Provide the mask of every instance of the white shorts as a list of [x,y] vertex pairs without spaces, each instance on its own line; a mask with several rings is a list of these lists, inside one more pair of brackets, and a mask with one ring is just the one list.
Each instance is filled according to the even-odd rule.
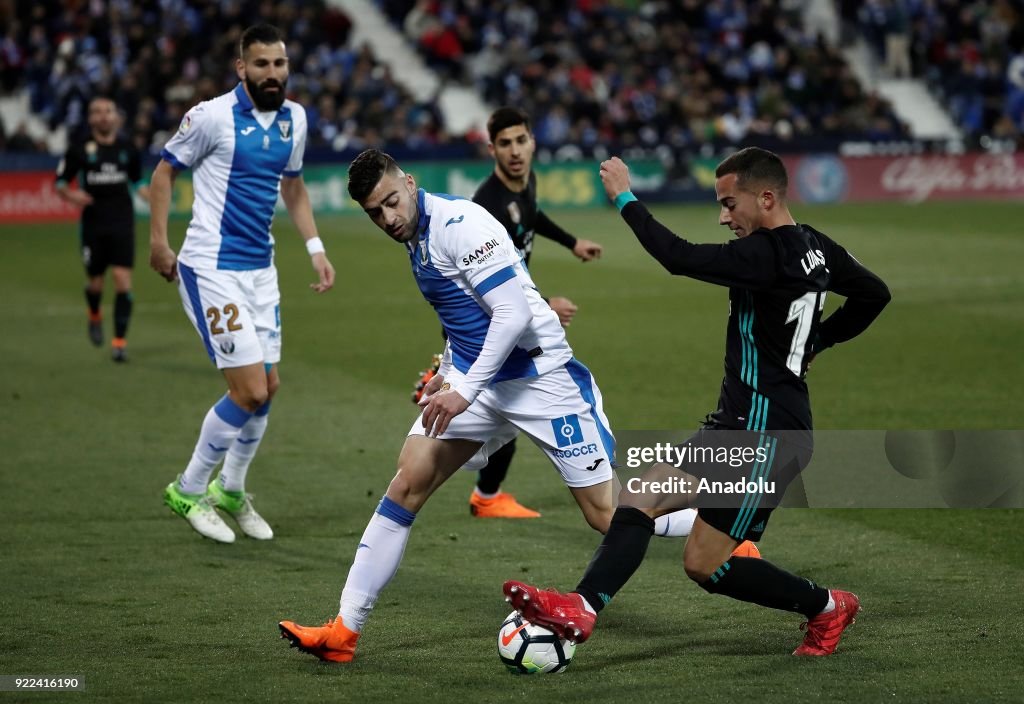
[[240,367],[257,363],[274,364],[280,362],[281,352],[280,297],[275,267],[244,271],[209,269],[194,269],[178,261],[179,291],[186,314],[199,334],[210,358],[219,369]]
[[[573,358],[564,366],[539,376],[501,382],[486,388],[466,411],[452,419],[441,439],[466,439],[485,443],[466,468],[478,469],[485,465],[488,456],[511,440],[521,431],[530,437],[553,464],[568,487],[587,487],[612,479],[615,442],[603,409],[602,396],[592,375],[584,365]],[[413,424],[408,435],[425,435],[421,416]],[[453,369],[445,380],[455,383],[462,374]]]

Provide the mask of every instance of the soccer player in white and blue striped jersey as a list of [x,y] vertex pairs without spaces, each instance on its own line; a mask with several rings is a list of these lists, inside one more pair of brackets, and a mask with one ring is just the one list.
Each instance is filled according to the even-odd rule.
[[440,319],[448,341],[442,365],[420,401],[423,411],[410,430],[398,460],[398,470],[362,536],[342,593],[339,616],[322,627],[304,627],[287,620],[279,625],[283,636],[302,649],[324,660],[345,662],[353,658],[358,637],[381,591],[396,573],[417,513],[436,489],[462,466],[479,469],[488,456],[522,431],[547,456],[571,492],[589,525],[601,532],[607,530],[613,510],[614,439],[604,412],[600,390],[588,369],[575,359],[557,315],[539,294],[506,228],[482,207],[468,200],[424,192],[386,153],[368,149],[349,168],[349,192],[377,226],[406,249],[417,285]]
[[[162,158],[151,179],[151,266],[169,281],[177,281],[185,312],[197,331],[209,357],[222,372],[229,390],[206,414],[194,452],[183,473],[164,490],[164,501],[203,536],[222,542],[234,542],[235,534],[214,510],[218,507],[234,516],[244,534],[257,539],[272,539],[272,529],[255,511],[244,487],[246,474],[266,429],[271,400],[280,385],[277,369],[281,351],[280,294],[273,260],[274,244],[270,229],[279,193],[305,243],[319,281],[310,286],[319,293],[332,288],[335,274],[319,237],[301,171],[307,131],[305,109],[285,97],[289,68],[283,35],[274,27],[263,24],[249,28],[242,34],[236,68],[240,82],[233,91],[191,108],[161,154]],[[177,256],[168,244],[167,221],[172,185],[178,171],[193,168],[194,199],[192,216],[181,251]],[[223,459],[223,469],[212,483],[211,473]]]

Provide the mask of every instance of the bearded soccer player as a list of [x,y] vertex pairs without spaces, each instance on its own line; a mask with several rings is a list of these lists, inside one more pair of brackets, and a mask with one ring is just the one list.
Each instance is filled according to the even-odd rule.
[[[319,237],[301,171],[307,131],[305,109],[285,97],[289,69],[284,40],[277,28],[265,24],[251,27],[242,34],[236,68],[240,83],[230,92],[191,108],[161,154],[162,159],[151,178],[151,266],[168,281],[177,281],[184,310],[199,335],[208,357],[222,372],[228,391],[205,415],[195,449],[183,473],[164,489],[164,502],[203,536],[224,543],[234,542],[235,534],[214,509],[230,514],[247,537],[264,540],[273,538],[273,530],[255,510],[245,488],[246,475],[267,427],[271,401],[279,386],[278,363],[281,356],[280,297],[270,228],[279,193],[305,244],[318,280],[310,287],[319,294],[332,288],[335,274]],[[181,251],[177,256],[168,244],[167,223],[172,184],[177,172],[192,167],[195,197],[192,216]],[[215,481],[208,481],[219,462],[224,464]]]
[[[843,631],[852,624],[861,604],[853,592],[825,588],[763,560],[732,555],[741,540],[759,540],[785,487],[809,462],[812,418],[805,376],[811,357],[864,332],[891,299],[886,285],[836,242],[808,225],[797,224],[787,207],[787,171],[776,154],[757,148],[746,148],[725,159],[715,171],[720,224],[729,227],[737,238],[725,244],[694,244],[676,236],[656,220],[631,192],[627,166],[617,157],[601,164],[601,176],[607,193],[644,248],[671,273],[728,287],[730,313],[727,327],[725,369],[718,408],[686,445],[716,449],[738,436],[755,439],[760,454],[738,474],[778,483],[771,498],[757,485],[733,505],[699,505],[698,516],[684,550],[685,574],[707,592],[805,616],[806,636],[793,655],[822,656],[833,654]],[[513,581],[504,583],[505,596],[527,620],[551,628],[576,643],[589,638],[599,614],[640,566],[659,515],[670,508],[649,501],[647,497],[624,490],[608,531],[574,592],[565,594]],[[643,476],[654,481],[683,476],[696,487],[699,468],[684,463],[680,468],[657,464]],[[825,320],[820,320],[827,291],[846,297],[845,303]]]

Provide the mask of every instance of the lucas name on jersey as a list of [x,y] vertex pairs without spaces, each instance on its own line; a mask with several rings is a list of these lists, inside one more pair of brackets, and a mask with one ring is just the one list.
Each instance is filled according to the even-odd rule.
[[805,274],[810,275],[815,268],[826,265],[825,257],[820,250],[808,250],[800,262]]

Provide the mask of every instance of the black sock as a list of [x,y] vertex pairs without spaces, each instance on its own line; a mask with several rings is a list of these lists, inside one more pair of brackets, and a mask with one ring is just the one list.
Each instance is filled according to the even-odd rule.
[[85,295],[90,313],[94,316],[98,315],[100,312],[101,296],[101,292],[91,292],[87,287],[85,290]]
[[506,476],[515,451],[515,438],[490,456],[487,465],[478,472],[477,488],[479,492],[486,494],[494,494],[498,492]]
[[710,593],[725,595],[735,599],[781,610],[799,613],[811,618],[821,612],[828,603],[829,595],[828,590],[818,586],[811,581],[785,571],[763,559],[732,557],[721,566],[710,579],[698,585]]
[[614,514],[608,531],[593,557],[575,591],[585,598],[598,613],[626,583],[639,567],[643,560],[647,547],[654,532],[654,520],[638,509],[630,507],[619,507]]
[[124,338],[126,334],[130,320],[132,309],[132,297],[131,292],[120,292],[115,295],[114,316],[115,338]]

